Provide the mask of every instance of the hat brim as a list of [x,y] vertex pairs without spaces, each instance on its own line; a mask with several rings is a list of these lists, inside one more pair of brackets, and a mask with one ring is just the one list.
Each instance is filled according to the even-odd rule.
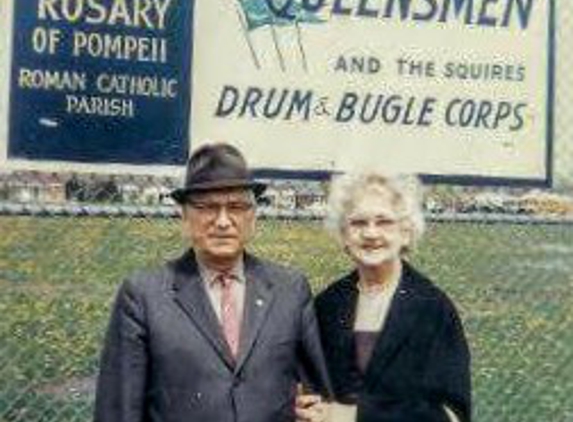
[[234,180],[224,181],[225,182],[220,181],[216,182],[197,184],[193,186],[175,189],[169,195],[173,200],[179,204],[184,204],[188,199],[188,198],[194,194],[233,189],[239,189],[252,190],[255,196],[255,199],[259,199],[267,188],[266,184],[260,182],[239,180],[233,181]]

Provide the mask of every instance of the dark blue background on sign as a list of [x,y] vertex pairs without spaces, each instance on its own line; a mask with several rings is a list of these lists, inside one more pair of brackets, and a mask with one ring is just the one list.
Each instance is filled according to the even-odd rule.
[[[17,0],[15,4],[10,114],[10,128],[8,153],[10,158],[37,160],[57,160],[79,162],[139,164],[183,164],[188,154],[188,127],[190,100],[191,23],[193,2],[188,0],[172,0],[167,13],[165,30],[127,27],[123,25],[88,24],[82,23],[72,24],[65,21],[38,20],[38,0]],[[53,90],[25,89],[18,87],[18,76],[21,68],[56,71],[85,72],[88,76],[88,89],[76,95],[105,96],[95,89],[95,77],[101,73],[164,78],[174,78],[178,81],[176,98],[170,98],[112,95],[118,98],[133,99],[135,107],[135,117],[115,117],[67,113],[65,96],[73,92]],[[71,37],[74,30],[115,35],[131,35],[137,37],[159,37],[167,39],[167,63],[143,62],[101,58],[73,57]],[[56,28],[62,32],[62,39],[55,55],[36,53],[32,47],[32,34],[35,27]],[[114,0],[106,0],[99,3],[110,5]]]

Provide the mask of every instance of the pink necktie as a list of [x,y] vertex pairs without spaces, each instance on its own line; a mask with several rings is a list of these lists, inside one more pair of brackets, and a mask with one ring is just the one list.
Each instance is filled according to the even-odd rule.
[[233,294],[233,284],[236,278],[232,275],[222,273],[217,276],[217,280],[220,284],[221,288],[221,298],[220,303],[221,319],[221,323],[226,340],[234,357],[237,357],[239,342],[240,320],[238,313],[236,300]]

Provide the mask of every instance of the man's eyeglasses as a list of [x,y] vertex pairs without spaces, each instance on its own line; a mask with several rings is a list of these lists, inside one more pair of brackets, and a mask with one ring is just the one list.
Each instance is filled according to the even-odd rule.
[[227,202],[201,201],[189,201],[188,204],[201,215],[209,219],[217,217],[224,208],[230,217],[241,217],[253,208],[253,203],[246,201],[231,201]]

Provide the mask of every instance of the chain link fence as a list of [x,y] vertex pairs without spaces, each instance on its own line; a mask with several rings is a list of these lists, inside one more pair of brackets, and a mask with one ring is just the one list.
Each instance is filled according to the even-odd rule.
[[[124,198],[124,189],[111,188],[110,179],[98,178],[73,191],[66,182],[61,189],[66,201],[1,202],[0,226],[0,282],[3,293],[0,300],[0,421],[90,421],[98,354],[114,290],[125,275],[142,266],[151,266],[176,255],[184,247],[175,206],[164,203],[158,195],[154,206],[143,194]],[[528,192],[506,190],[506,196],[518,199],[517,206],[476,201],[482,195],[471,188],[430,187],[427,204],[430,223],[428,233],[412,259],[454,298],[461,311],[473,352],[473,370],[476,421],[546,421],[565,422],[573,420],[573,362],[570,358],[573,341],[573,317],[569,311],[573,298],[569,293],[573,285],[573,208],[565,195],[536,203],[533,209]],[[284,202],[261,208],[259,231],[253,245],[254,252],[303,269],[309,276],[316,292],[347,269],[349,263],[321,227],[319,206],[326,184],[283,182],[276,188]],[[149,179],[129,179],[129,184],[143,192],[151,186]],[[45,174],[11,174],[33,186],[32,180]]]
[[[111,301],[120,280],[138,267],[151,266],[178,254],[184,246],[179,227],[177,210],[164,195],[179,183],[179,179],[132,176],[113,176],[15,171],[0,174],[0,289],[0,422],[83,422],[91,419],[99,351]],[[573,36],[573,4],[558,3],[555,159],[555,186],[547,191],[533,191],[525,189],[430,186],[426,200],[430,229],[411,259],[452,297],[460,309],[471,344],[476,422],[573,422],[573,314],[569,311],[573,306],[573,154],[573,109],[567,105],[573,98],[573,77],[567,69],[573,68],[573,57],[564,43]],[[269,201],[260,210],[259,232],[252,246],[255,253],[302,268],[309,276],[316,292],[348,269],[348,262],[320,225],[327,182],[274,180]]]

